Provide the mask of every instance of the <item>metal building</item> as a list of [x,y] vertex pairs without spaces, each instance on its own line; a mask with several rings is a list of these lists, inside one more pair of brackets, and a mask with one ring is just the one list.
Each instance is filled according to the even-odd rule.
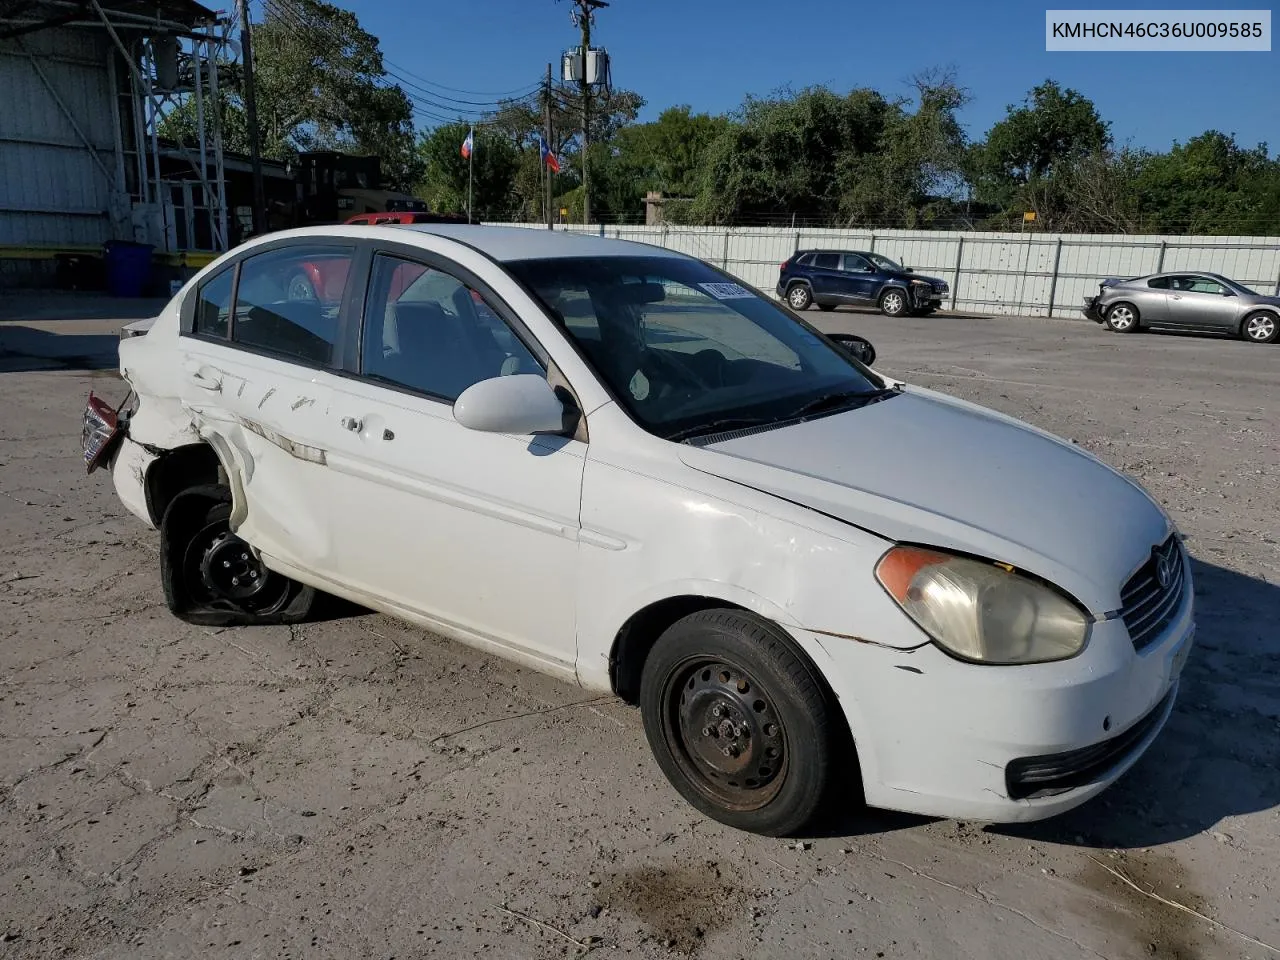
[[61,254],[99,250],[110,239],[152,243],[160,252],[227,249],[229,229],[220,133],[212,121],[200,123],[200,145],[190,148],[160,142],[159,124],[167,112],[182,104],[202,117],[218,93],[218,63],[238,58],[225,20],[193,0],[0,0],[0,266],[13,275],[16,261],[28,264]]

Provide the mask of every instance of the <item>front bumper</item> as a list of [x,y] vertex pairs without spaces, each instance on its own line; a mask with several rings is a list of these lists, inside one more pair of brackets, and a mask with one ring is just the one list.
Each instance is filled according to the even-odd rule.
[[1131,767],[1156,738],[1173,709],[1180,674],[1194,636],[1193,592],[1188,582],[1179,612],[1158,641],[1137,653],[1121,620],[1095,623],[1085,652],[1068,661],[1016,667],[972,665],[953,659],[931,643],[910,652],[808,633],[801,642],[813,651],[839,699],[857,745],[866,801],[872,806],[926,815],[1004,822],[1040,820],[1068,810],[1100,793]]

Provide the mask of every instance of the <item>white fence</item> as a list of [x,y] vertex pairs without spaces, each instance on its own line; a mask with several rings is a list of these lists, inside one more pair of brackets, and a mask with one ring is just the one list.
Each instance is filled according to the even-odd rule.
[[[875,251],[912,267],[917,273],[946,279],[951,286],[947,308],[981,313],[1079,317],[1083,298],[1095,294],[1101,278],[1130,277],[1170,270],[1215,272],[1230,277],[1261,293],[1280,295],[1280,238],[1092,235],[1069,234],[948,232],[660,226],[557,225],[556,229],[592,233],[653,244],[704,258],[765,292],[774,292],[780,265],[798,249],[819,248]],[[546,229],[544,224],[511,224],[517,226]]]

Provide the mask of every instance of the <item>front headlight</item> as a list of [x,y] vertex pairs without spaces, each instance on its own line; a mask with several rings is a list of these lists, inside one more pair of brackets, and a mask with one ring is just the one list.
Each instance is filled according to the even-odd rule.
[[876,577],[904,611],[938,644],[960,658],[988,664],[1024,664],[1045,662],[1073,657],[1083,649],[1089,632],[1089,618],[1073,602],[1049,587],[997,564],[916,547],[901,546],[892,549],[877,563]]

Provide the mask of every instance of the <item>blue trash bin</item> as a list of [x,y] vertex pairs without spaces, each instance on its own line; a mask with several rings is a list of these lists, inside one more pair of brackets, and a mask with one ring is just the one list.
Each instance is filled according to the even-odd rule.
[[108,293],[115,297],[142,297],[151,280],[153,245],[127,241],[113,240],[105,244],[104,261]]

